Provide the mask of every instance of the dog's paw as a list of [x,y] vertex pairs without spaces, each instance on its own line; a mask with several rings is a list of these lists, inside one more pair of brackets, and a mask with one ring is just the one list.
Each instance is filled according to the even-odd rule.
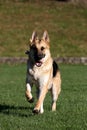
[[34,98],[32,97],[31,99],[27,98],[27,100],[29,103],[33,103],[34,102]]
[[33,98],[28,101],[31,103],[35,102],[34,101],[34,98]]
[[33,112],[35,114],[39,114],[41,112],[37,109],[34,109]]

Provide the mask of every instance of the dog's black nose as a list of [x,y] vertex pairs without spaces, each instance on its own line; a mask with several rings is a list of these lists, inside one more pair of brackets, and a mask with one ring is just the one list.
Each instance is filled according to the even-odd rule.
[[39,54],[38,57],[39,61],[40,60],[45,57],[45,54]]
[[45,56],[45,54],[36,54],[34,57],[36,62],[37,62],[44,58]]

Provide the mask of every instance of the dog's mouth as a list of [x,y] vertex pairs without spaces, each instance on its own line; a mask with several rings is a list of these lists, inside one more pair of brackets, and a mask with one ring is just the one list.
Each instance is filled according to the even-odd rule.
[[34,64],[38,67],[41,67],[42,63],[43,62],[39,61]]

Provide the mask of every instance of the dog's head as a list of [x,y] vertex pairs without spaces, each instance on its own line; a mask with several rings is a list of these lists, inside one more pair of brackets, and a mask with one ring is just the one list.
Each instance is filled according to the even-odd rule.
[[40,67],[43,63],[47,61],[50,56],[50,49],[49,51],[50,46],[49,41],[50,43],[49,38],[47,31],[44,31],[43,35],[41,39],[39,39],[36,32],[34,31],[30,40],[30,51],[27,51],[27,54],[29,54],[29,59],[30,57],[31,62],[33,62],[33,64],[34,64],[38,67]]

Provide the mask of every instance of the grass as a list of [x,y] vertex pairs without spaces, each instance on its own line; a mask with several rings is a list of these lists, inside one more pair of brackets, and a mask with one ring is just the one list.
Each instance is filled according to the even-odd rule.
[[[83,8],[83,6],[79,5],[74,5],[70,3],[64,2],[53,1],[45,0],[43,2],[40,0],[13,0],[1,0],[0,3],[0,56],[12,56],[10,57],[19,56],[25,56],[24,52],[28,47],[28,42],[33,30],[36,30],[41,34],[43,30],[47,29],[49,33],[51,41],[51,49],[53,57],[64,56],[87,56],[87,8]],[[15,2],[18,1],[20,2]]]
[[[55,112],[51,112],[51,102],[50,93],[47,94],[44,104],[45,111],[44,114],[40,115],[34,115],[32,114],[32,110],[34,107],[35,103],[31,104],[28,103],[25,98],[25,85],[26,67],[24,64],[20,65],[12,65],[0,64],[0,130],[59,130],[86,130],[87,126],[87,70],[87,66],[79,65],[60,65],[61,72],[62,78],[62,89],[61,94],[57,103],[57,111]],[[35,98],[35,87],[33,87],[33,92]]]

